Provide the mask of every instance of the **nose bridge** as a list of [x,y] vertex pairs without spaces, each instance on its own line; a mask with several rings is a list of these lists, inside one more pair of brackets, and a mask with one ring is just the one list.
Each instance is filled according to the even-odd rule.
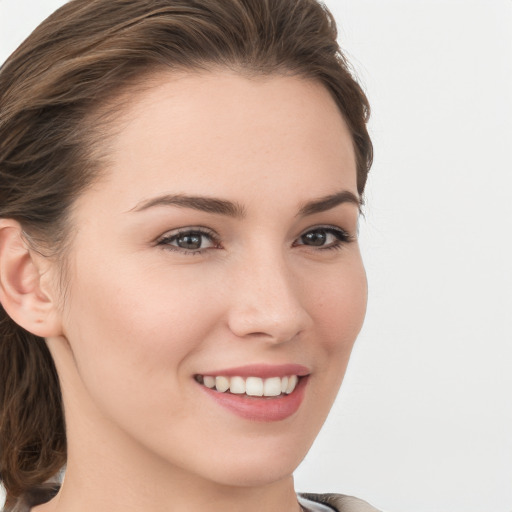
[[274,249],[265,249],[260,246],[259,250],[251,252],[251,257],[243,258],[239,262],[234,281],[233,299],[229,316],[230,329],[238,336],[259,335],[264,335],[270,340],[277,342],[283,342],[291,339],[305,328],[308,322],[309,316],[303,304],[299,286],[288,262],[282,251]]

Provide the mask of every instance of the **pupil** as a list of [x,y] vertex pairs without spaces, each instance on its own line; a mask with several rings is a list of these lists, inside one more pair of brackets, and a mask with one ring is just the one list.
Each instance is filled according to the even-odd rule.
[[324,245],[326,241],[326,232],[319,230],[317,231],[309,232],[302,237],[302,241],[307,245],[320,246]]
[[201,247],[202,236],[200,234],[196,234],[192,233],[193,234],[189,234],[183,235],[177,240],[179,247],[186,249],[200,249]]

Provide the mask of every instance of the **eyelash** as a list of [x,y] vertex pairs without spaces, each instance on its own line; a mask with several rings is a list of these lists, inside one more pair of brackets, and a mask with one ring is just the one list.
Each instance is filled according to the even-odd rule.
[[[156,245],[164,248],[168,250],[188,255],[201,255],[206,251],[212,249],[221,249],[220,239],[214,232],[204,228],[189,228],[187,227],[169,235],[165,235],[157,240]],[[310,229],[302,233],[297,240],[299,240],[311,233],[318,232],[322,232],[328,235],[333,235],[336,239],[336,241],[326,246],[313,246],[302,243],[298,243],[294,242],[293,247],[302,246],[309,247],[315,250],[320,251],[341,250],[343,246],[354,241],[356,239],[346,231],[338,227],[328,226],[319,226]],[[213,246],[202,249],[185,249],[171,244],[185,235],[203,237],[207,238],[212,242]]]
[[[301,239],[310,233],[319,232],[323,232],[334,236],[336,240],[332,243],[326,246],[318,246],[316,250],[324,251],[335,250],[340,250],[347,244],[352,242],[356,239],[342,228],[330,226],[320,226],[309,229],[299,236],[300,240]],[[294,243],[294,246],[299,246],[303,245],[309,247],[315,248],[315,246],[309,246],[305,244],[300,244]]]
[[[220,240],[215,233],[205,228],[195,228],[185,228],[169,235],[165,235],[157,241],[157,245],[171,251],[189,255],[199,255],[212,248],[217,249],[221,248],[220,244]],[[204,249],[189,250],[171,245],[172,242],[186,235],[193,236],[207,237],[213,243],[213,247],[209,247]]]

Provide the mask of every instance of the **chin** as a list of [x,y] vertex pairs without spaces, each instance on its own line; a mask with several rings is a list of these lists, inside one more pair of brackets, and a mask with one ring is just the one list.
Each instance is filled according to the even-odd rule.
[[267,460],[265,464],[256,464],[252,463],[240,464],[237,462],[228,466],[230,467],[217,466],[215,473],[207,476],[207,479],[219,485],[230,487],[248,488],[265,487],[290,478],[300,461],[296,463],[288,463],[288,461],[279,461],[273,459]]
[[227,448],[222,455],[216,454],[211,457],[209,465],[205,465],[203,461],[198,461],[200,466],[209,470],[203,475],[207,479],[221,485],[233,487],[258,487],[267,486],[292,477],[293,473],[304,458],[313,442],[314,435],[308,441],[290,438],[288,443],[283,439],[269,439],[261,438],[252,440],[244,445],[237,444]]

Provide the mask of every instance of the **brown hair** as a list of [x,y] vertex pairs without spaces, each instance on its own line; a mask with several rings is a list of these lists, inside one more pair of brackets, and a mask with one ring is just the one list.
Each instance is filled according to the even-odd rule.
[[[0,69],[0,218],[12,218],[20,223],[30,242],[51,256],[62,254],[67,233],[66,220],[74,200],[94,179],[102,167],[98,152],[100,116],[93,116],[130,87],[142,84],[147,76],[162,69],[181,70],[227,68],[243,73],[260,74],[285,73],[311,78],[320,82],[331,92],[352,134],[356,156],[358,191],[363,193],[372,158],[372,147],[366,126],[370,107],[363,92],[353,77],[336,41],[337,33],[333,17],[321,3],[311,0],[74,0],[63,6],[38,27]],[[0,306],[0,478],[7,491],[7,509],[11,509],[18,497],[41,485],[60,470],[66,461],[65,427],[57,374],[44,340],[31,334],[15,324]]]

